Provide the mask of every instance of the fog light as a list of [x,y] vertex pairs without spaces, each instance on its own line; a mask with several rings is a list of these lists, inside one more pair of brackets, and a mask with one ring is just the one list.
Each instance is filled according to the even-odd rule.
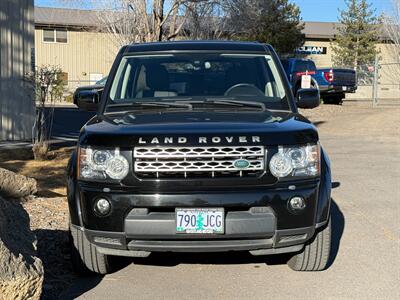
[[111,208],[111,204],[110,203],[107,199],[101,198],[96,201],[95,206],[94,208],[97,213],[104,216],[105,215],[106,215],[110,212]]
[[289,205],[291,209],[296,210],[294,211],[302,210],[306,207],[305,200],[304,198],[296,196],[297,197],[292,197],[289,201]]

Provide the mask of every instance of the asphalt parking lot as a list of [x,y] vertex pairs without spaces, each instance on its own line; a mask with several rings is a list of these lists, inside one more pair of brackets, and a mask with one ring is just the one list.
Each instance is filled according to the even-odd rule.
[[107,276],[76,280],[63,298],[96,299],[217,299],[378,299],[400,299],[400,137],[399,133],[400,115],[400,107],[378,108],[373,109],[365,105],[354,105],[345,103],[342,107],[321,107],[313,111],[306,112],[319,128],[321,142],[331,159],[334,181],[340,182],[340,187],[333,191],[334,206],[332,211],[334,231],[332,266],[326,271],[311,273],[291,271],[286,265],[283,258],[273,258],[254,257],[247,253],[211,254],[155,254],[145,259],[136,259],[116,273]]

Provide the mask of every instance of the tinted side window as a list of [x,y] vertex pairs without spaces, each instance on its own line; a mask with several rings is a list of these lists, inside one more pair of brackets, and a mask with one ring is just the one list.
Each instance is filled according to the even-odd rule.
[[308,61],[308,70],[315,71],[316,69],[315,63],[312,61]]
[[303,72],[307,70],[308,71],[315,71],[316,69],[314,62],[310,61],[309,61],[300,60],[296,62],[295,71],[299,72]]

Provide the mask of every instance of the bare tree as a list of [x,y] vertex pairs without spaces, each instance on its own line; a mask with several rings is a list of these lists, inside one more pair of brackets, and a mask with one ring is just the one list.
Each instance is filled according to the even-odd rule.
[[394,62],[400,63],[400,0],[393,0],[393,11],[391,15],[384,15],[383,22],[385,31],[393,46],[389,47],[391,50],[391,56]]
[[33,151],[35,159],[46,159],[48,154],[49,146],[49,142],[51,135],[54,113],[54,103],[60,92],[59,89],[63,89],[65,83],[62,77],[62,71],[60,67],[56,66],[39,66],[41,67],[36,67],[35,72],[27,74],[25,79],[35,87],[35,97],[36,115],[35,124],[33,128]]
[[[187,1],[177,0],[170,1],[160,0],[147,1],[143,0],[101,0],[96,2],[99,25],[99,30],[109,33],[112,40],[119,46],[137,42],[144,42],[168,40],[176,37],[181,29],[187,16],[186,7]],[[178,17],[179,12],[183,14],[183,17]],[[167,23],[169,23],[169,30],[166,30]]]
[[189,7],[187,20],[184,28],[183,35],[187,38],[195,40],[203,40],[222,39],[230,37],[230,33],[226,29],[226,12],[223,1],[219,0],[215,0],[211,1],[201,1]]
[[[112,43],[118,47],[137,42],[145,42],[169,40],[184,36],[183,32],[185,28],[191,22],[187,22],[189,16],[206,17],[206,14],[215,14],[218,0],[58,0],[72,7],[88,7],[96,11],[98,30],[104,32],[108,33]],[[210,31],[202,22],[201,28]]]

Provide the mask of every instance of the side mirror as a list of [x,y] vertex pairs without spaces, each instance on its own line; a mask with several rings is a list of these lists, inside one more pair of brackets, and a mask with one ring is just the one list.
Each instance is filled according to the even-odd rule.
[[319,106],[320,102],[320,95],[319,90],[314,88],[309,88],[311,89],[302,89],[298,90],[297,95],[297,105],[299,108],[310,109],[314,108]]
[[80,109],[88,111],[97,111],[99,102],[100,102],[101,91],[91,90],[80,90],[82,91],[77,91],[75,96],[74,97],[76,100],[76,104]]

